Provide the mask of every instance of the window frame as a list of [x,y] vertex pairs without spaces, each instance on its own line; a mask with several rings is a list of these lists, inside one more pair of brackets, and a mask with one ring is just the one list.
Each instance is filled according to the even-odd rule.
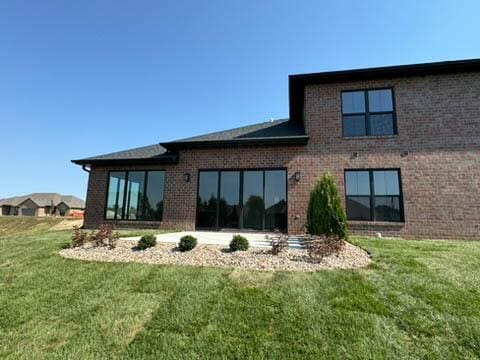
[[[163,221],[163,216],[165,204],[166,172],[167,173],[165,169],[131,169],[127,170],[123,169],[112,169],[108,171],[107,178],[107,183],[105,200],[104,211],[104,221],[117,221],[140,222],[159,222]],[[128,190],[128,181],[130,172],[144,172],[144,180],[143,193],[145,197],[148,184],[149,172],[153,172],[155,171],[162,171],[164,174],[163,195],[164,197],[163,203],[162,214],[161,219],[157,220],[133,219],[125,218],[126,214],[126,209],[130,200],[130,193]],[[124,199],[123,200],[123,205],[121,211],[121,218],[117,218],[117,211],[114,218],[107,218],[108,204],[108,198],[110,185],[111,175],[112,172],[121,172],[125,173],[125,182],[123,192]],[[145,207],[146,205],[142,198],[142,214],[146,213],[145,212]],[[118,203],[119,193],[117,193],[116,198],[116,204]]]
[[[265,171],[285,171],[285,198],[287,205],[285,214],[286,220],[286,224],[285,233],[288,233],[288,212],[289,208],[288,204],[289,190],[289,177],[288,168],[284,167],[262,167],[248,168],[240,167],[238,168],[199,168],[197,171],[197,188],[196,193],[197,199],[200,183],[200,172],[218,172],[217,197],[219,193],[221,184],[221,171],[236,171],[240,172],[240,209],[239,226],[238,230],[254,232],[268,232],[272,230],[265,229],[265,208],[262,219],[262,230],[257,230],[243,227],[243,211],[244,171],[262,171],[263,173],[262,189],[263,199],[265,198]],[[198,205],[196,202],[195,219],[195,228],[199,230],[211,230],[218,231],[222,229],[219,226],[219,208],[217,205],[216,223],[215,227],[211,228],[201,227],[198,226]]]
[[[345,206],[345,210],[347,217],[347,221],[374,222],[405,223],[405,216],[403,195],[402,184],[402,177],[400,168],[355,168],[351,169],[344,169],[344,186]],[[399,200],[399,204],[400,218],[398,221],[386,220],[375,220],[375,196],[374,171],[396,171],[398,176],[399,195],[378,195],[378,197],[392,196],[398,196]],[[347,208],[347,200],[349,196],[347,195],[346,182],[346,172],[368,172],[369,176],[370,196],[370,220],[352,220],[348,219]],[[366,197],[368,195],[361,195]],[[351,196],[357,196],[355,195],[350,195]]]
[[[340,93],[341,113],[342,123],[342,138],[380,137],[386,137],[398,135],[396,110],[395,93],[393,87],[380,87],[376,88],[367,88],[342,90]],[[392,111],[370,112],[368,94],[368,92],[373,91],[378,91],[381,90],[390,90],[392,98]],[[377,135],[371,134],[370,115],[383,115],[385,114],[392,114],[393,130],[392,134]],[[351,92],[363,92],[364,96],[364,102],[365,112],[349,113],[345,114],[343,107],[343,94]],[[361,115],[365,116],[365,135],[345,135],[344,116],[356,116]]]

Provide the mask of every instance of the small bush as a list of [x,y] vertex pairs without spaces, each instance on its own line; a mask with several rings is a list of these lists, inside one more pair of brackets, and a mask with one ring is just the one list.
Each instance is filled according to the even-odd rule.
[[83,231],[78,227],[74,227],[74,233],[72,237],[71,247],[73,248],[82,246],[88,243],[92,243],[95,247],[107,247],[111,249],[116,248],[116,242],[119,237],[119,233],[113,233],[111,225],[101,225],[97,231],[93,231],[93,230],[89,233]]
[[194,237],[190,235],[186,235],[181,238],[179,243],[178,246],[179,250],[183,252],[192,250],[197,244],[197,239]]
[[323,258],[333,254],[338,254],[343,247],[345,243],[343,239],[336,235],[328,235],[330,236],[323,235],[321,236],[311,235],[306,237],[305,245],[307,249],[308,254],[311,260],[315,262],[321,261]]
[[76,226],[74,228],[74,233],[71,238],[71,243],[70,247],[73,248],[80,247],[84,245],[89,241],[89,237],[87,233],[81,230],[80,227]]
[[340,199],[333,176],[327,172],[322,177],[315,185],[310,194],[310,198],[307,213],[307,223],[306,225],[308,233],[312,235],[335,235],[343,239],[347,239],[348,235],[346,216],[344,209],[342,208]]
[[266,235],[266,239],[270,242],[271,250],[272,255],[277,255],[281,252],[288,247],[288,235],[281,233],[277,230],[274,230],[275,235]]
[[233,251],[245,251],[249,248],[249,244],[248,240],[244,237],[240,235],[234,235],[232,239],[229,246],[232,252]]
[[113,233],[112,226],[110,225],[101,225],[97,232],[92,232],[90,235],[90,240],[95,246],[100,247],[107,247],[111,249],[116,248],[116,242],[119,237],[119,232]]
[[144,250],[148,248],[153,247],[156,245],[156,237],[152,234],[148,234],[143,236],[142,236],[138,242],[137,247],[140,250]]

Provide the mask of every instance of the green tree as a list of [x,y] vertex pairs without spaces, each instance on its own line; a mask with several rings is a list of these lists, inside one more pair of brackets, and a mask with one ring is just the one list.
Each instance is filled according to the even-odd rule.
[[343,239],[347,239],[348,233],[345,210],[343,210],[333,175],[327,172],[316,183],[311,191],[307,213],[307,232],[313,235],[336,235]]

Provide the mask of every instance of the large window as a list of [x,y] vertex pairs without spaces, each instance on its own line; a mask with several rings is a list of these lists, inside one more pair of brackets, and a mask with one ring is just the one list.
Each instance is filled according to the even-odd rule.
[[346,207],[348,220],[387,221],[399,222],[403,220],[402,201],[401,197],[400,176],[398,170],[346,170],[345,175]]
[[161,221],[163,216],[164,189],[165,175],[165,171],[111,171],[109,177],[109,181],[106,210],[105,215],[106,219],[129,220],[140,220]]
[[262,170],[253,169],[251,170],[207,170],[199,172],[198,196],[197,201],[197,228],[238,228],[260,230],[269,230],[278,229],[285,232],[287,228],[287,186],[285,170]]
[[342,101],[343,133],[345,137],[365,136],[372,135],[376,136],[387,135],[392,135],[396,133],[396,129],[394,109],[394,105],[392,89],[374,89],[376,90],[343,91],[341,95]]

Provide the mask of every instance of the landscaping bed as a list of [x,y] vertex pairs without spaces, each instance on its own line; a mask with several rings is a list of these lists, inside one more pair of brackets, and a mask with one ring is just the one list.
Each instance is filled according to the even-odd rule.
[[190,251],[184,252],[179,251],[176,244],[170,243],[158,243],[154,247],[144,250],[138,250],[134,242],[126,240],[119,240],[115,248],[95,247],[89,244],[80,247],[61,250],[60,255],[67,258],[92,261],[117,262],[134,262],[154,264],[159,264],[237,268],[264,271],[297,271],[310,272],[325,269],[342,269],[363,267],[369,264],[371,260],[367,252],[360,248],[349,243],[345,245],[339,253],[330,255],[317,262],[313,262],[309,257],[306,250],[286,249],[277,255],[272,255],[269,249],[251,248],[246,251],[240,251],[232,252],[227,248],[215,245],[199,245]]

